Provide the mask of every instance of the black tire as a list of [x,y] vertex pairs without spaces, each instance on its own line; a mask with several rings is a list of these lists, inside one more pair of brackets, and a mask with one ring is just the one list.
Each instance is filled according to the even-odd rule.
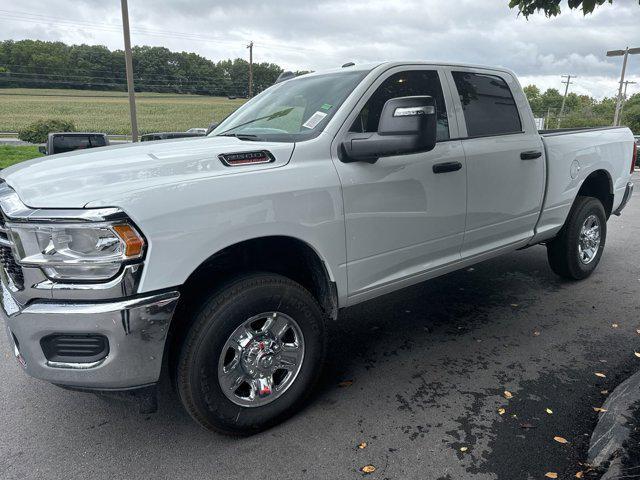
[[[325,315],[313,296],[300,285],[283,276],[265,273],[253,273],[236,278],[211,294],[196,313],[191,327],[182,345],[175,369],[176,387],[183,405],[190,415],[204,428],[230,435],[250,435],[261,431],[281,422],[300,409],[317,382],[324,361],[325,349]],[[248,319],[256,315],[273,311],[281,312],[296,320],[304,340],[304,355],[299,372],[288,388],[269,404],[251,407],[241,406],[231,401],[222,390],[218,377],[218,363],[226,342],[235,330]]]
[[[579,196],[574,203],[565,224],[557,237],[547,244],[547,254],[549,263],[552,270],[561,277],[573,280],[580,280],[589,276],[595,269],[600,261],[606,240],[607,228],[607,219],[604,207],[600,200],[593,197]],[[594,214],[599,221],[600,233],[600,243],[596,253],[592,260],[588,264],[581,261],[578,248],[581,229],[585,220]]]

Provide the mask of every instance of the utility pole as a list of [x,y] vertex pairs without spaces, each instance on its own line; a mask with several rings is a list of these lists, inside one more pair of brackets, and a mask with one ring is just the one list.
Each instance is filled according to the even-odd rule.
[[627,88],[629,84],[634,84],[637,82],[633,81],[624,81],[624,87],[621,105],[620,104],[619,118],[620,122],[622,119],[622,115],[623,109],[627,99]]
[[618,93],[614,118],[613,126],[617,126],[619,124],[622,100],[622,96],[624,79],[625,74],[627,65],[628,55],[640,54],[640,48],[629,48],[628,46],[623,50],[617,50],[607,51],[606,56],[608,57],[623,56],[623,62],[621,76]]
[[252,98],[253,94],[253,50],[254,42],[252,41],[246,46],[249,50],[249,77],[248,94],[249,98]]
[[132,142],[138,142],[137,114],[136,109],[133,70],[131,47],[128,8],[127,0],[121,0],[124,41],[127,85],[129,100],[131,123],[131,130]]
[[568,75],[562,75],[561,78],[566,78],[566,80],[563,80],[562,83],[566,84],[565,90],[561,107],[560,113],[558,118],[557,127],[558,128],[560,128],[560,126],[564,112],[566,100],[568,93],[569,86],[572,82],[571,81],[572,78],[578,78],[575,76],[570,74]]
[[550,113],[551,107],[548,107],[547,113],[545,119],[544,125],[544,129],[549,129]]

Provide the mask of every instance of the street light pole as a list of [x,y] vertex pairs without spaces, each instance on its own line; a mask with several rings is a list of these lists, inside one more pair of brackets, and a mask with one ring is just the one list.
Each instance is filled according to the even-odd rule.
[[631,48],[627,47],[623,50],[617,50],[607,51],[606,56],[610,57],[619,56],[623,56],[623,62],[619,87],[614,118],[613,126],[619,126],[620,115],[622,100],[623,86],[627,63],[628,59],[628,55],[640,54],[640,48]]
[[136,109],[134,84],[130,34],[128,8],[127,0],[121,0],[124,41],[127,85],[129,101],[131,122],[131,130],[132,142],[138,142],[137,114]]

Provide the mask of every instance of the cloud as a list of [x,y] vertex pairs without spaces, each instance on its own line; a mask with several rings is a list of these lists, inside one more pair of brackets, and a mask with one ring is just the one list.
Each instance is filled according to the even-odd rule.
[[[392,59],[424,59],[507,66],[520,75],[523,83],[535,82],[544,88],[548,86],[561,87],[560,75],[570,73],[578,76],[571,90],[600,97],[616,95],[621,58],[606,58],[606,50],[623,48],[630,42],[640,43],[638,25],[640,10],[636,0],[616,0],[613,5],[606,4],[587,18],[566,8],[558,18],[549,19],[539,14],[527,20],[508,8],[508,0],[350,0],[316,0],[312,2],[284,0],[259,1],[181,0],[135,0],[129,2],[132,28],[132,39],[135,44],[160,45],[175,50],[193,51],[213,60],[247,56],[246,45],[252,39],[255,43],[254,56],[255,60],[278,63],[286,68],[316,70],[337,66],[347,61],[364,62]],[[0,39],[36,38],[74,43],[98,43],[114,48],[122,48],[119,2],[103,2],[96,0],[22,0],[18,6],[0,10]],[[640,55],[629,60],[628,79],[640,79]],[[639,85],[630,85],[629,92],[640,91]]]

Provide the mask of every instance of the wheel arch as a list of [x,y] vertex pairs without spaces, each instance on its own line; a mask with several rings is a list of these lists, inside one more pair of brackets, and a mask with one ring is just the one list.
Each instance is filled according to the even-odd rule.
[[174,355],[189,329],[193,315],[193,310],[213,291],[234,276],[249,272],[268,272],[282,275],[302,285],[315,297],[327,316],[336,320],[338,309],[338,296],[336,284],[326,263],[316,249],[306,242],[296,237],[277,235],[271,235],[244,240],[228,246],[212,254],[195,269],[180,288],[181,296],[169,329],[167,348],[169,352],[169,363],[174,361]]
[[599,199],[603,204],[607,218],[611,215],[613,207],[614,195],[612,178],[608,171],[603,169],[598,169],[590,173],[583,181],[578,191],[577,196],[589,196]]
[[203,284],[208,292],[217,284],[226,280],[231,276],[251,271],[264,271],[282,275],[301,284],[312,294],[330,317],[335,318],[338,306],[337,288],[329,267],[319,252],[307,242],[296,237],[285,235],[268,235],[243,240],[225,247],[212,254],[197,266],[184,283],[181,289],[184,297],[190,296],[188,290],[198,290]]

